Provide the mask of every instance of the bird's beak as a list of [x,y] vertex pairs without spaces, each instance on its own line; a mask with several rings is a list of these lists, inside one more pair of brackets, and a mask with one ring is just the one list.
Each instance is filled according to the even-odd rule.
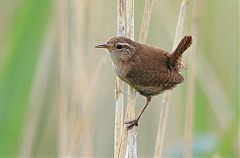
[[94,47],[96,48],[109,48],[109,45],[107,44],[99,44]]

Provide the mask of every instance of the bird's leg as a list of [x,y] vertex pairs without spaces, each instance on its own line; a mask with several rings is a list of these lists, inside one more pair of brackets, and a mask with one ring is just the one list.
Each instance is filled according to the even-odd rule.
[[142,110],[138,116],[135,120],[132,120],[124,123],[127,124],[127,130],[129,130],[135,126],[138,126],[138,122],[141,116],[150,102],[151,101],[151,97],[147,97],[146,103]]

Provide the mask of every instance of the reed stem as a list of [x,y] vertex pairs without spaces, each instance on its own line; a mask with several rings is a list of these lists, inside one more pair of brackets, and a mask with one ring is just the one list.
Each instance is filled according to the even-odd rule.
[[[126,36],[131,39],[134,40],[134,0],[126,0]],[[127,152],[125,156],[135,158],[137,157],[137,137],[136,139],[137,133],[136,134],[136,129],[135,127],[129,130],[128,131],[128,143],[127,148],[128,154]],[[136,92],[132,87],[128,86],[128,102],[127,107],[128,105],[128,112],[127,110],[128,115],[127,116],[127,120],[134,120],[135,118],[135,110],[136,96]]]
[[[118,156],[121,157],[137,157],[136,129],[132,128],[129,132],[123,131],[122,134],[121,142]],[[148,32],[148,30],[150,22],[151,13],[154,1],[155,0],[146,0],[141,29],[140,33],[139,42],[144,43],[146,40]],[[126,10],[128,15],[126,19],[127,19],[127,23],[126,28],[127,32],[127,36],[133,39],[134,33],[134,5],[134,0],[133,2],[132,0],[127,2]],[[135,119],[135,107],[134,107],[136,100],[136,92],[133,88],[129,87],[128,88],[128,104],[126,112],[125,119],[126,121],[129,120]]]
[[188,76],[187,75],[188,80],[186,81],[188,81],[187,86],[188,84],[187,91],[187,96],[186,100],[187,100],[185,116],[185,120],[184,139],[184,157],[187,158],[191,158],[193,153],[192,152],[192,144],[193,124],[194,113],[195,99],[195,83],[196,79],[195,75],[196,67],[196,60],[195,55],[197,51],[197,47],[198,37],[197,33],[198,31],[198,23],[200,11],[200,6],[201,0],[198,0],[194,1],[193,9],[192,22],[191,30],[194,41],[189,59],[189,63]]
[[[119,150],[120,148],[121,138],[123,130],[123,113],[124,105],[123,86],[123,81],[121,81],[116,75],[115,92],[115,121],[114,140],[114,157],[117,158],[118,156]],[[117,0],[117,36],[125,36],[125,0]]]

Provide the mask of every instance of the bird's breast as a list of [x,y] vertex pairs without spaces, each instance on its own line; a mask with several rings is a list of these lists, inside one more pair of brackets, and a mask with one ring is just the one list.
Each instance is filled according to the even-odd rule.
[[112,66],[116,74],[120,79],[125,80],[127,74],[129,70],[129,66],[128,62],[125,61],[119,58],[114,54],[112,54],[114,53],[110,54],[110,58],[112,62]]
[[128,68],[127,65],[118,63],[117,64],[113,63],[112,64],[113,68],[116,74],[120,79],[125,80],[126,76],[128,72]]

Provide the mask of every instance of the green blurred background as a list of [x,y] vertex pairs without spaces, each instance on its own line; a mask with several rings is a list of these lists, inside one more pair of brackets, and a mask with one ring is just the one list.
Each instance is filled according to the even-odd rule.
[[[89,0],[0,0],[0,157],[55,157],[63,155],[87,157],[112,157],[113,153],[114,123],[114,93],[115,77],[109,60],[106,51],[94,49],[95,44],[104,42],[116,35],[116,1]],[[237,0],[202,0],[198,30],[198,49],[196,53],[197,72],[196,89],[196,95],[194,119],[193,147],[194,157],[239,157],[239,91],[239,9]],[[168,50],[172,47],[181,0],[155,0],[153,8],[147,43]],[[180,85],[172,93],[163,152],[163,156],[170,157],[182,157],[186,98],[187,80],[186,78],[184,84]],[[141,120],[138,129],[138,157],[152,157],[154,152],[162,95],[154,98]],[[145,0],[136,0],[135,5],[135,39],[138,40]],[[191,34],[190,28],[192,23],[193,1],[190,1],[187,11],[183,34]],[[188,72],[188,58],[191,54],[191,49],[183,56],[187,67],[181,72],[186,77]],[[138,96],[137,101],[137,112],[141,109],[144,102],[144,97]]]

